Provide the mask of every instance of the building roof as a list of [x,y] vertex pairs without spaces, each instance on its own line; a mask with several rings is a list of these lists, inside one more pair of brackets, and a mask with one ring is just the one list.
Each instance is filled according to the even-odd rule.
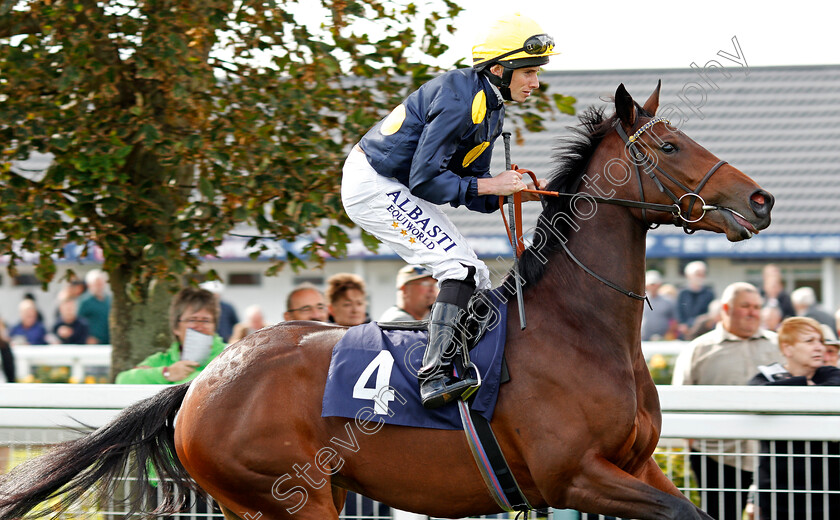
[[[840,65],[746,68],[734,64],[709,70],[692,69],[585,71],[544,71],[540,80],[549,85],[548,92],[575,96],[578,114],[591,105],[606,106],[620,83],[642,104],[654,89],[658,80],[662,80],[659,115],[665,112],[671,121],[701,145],[747,174],[776,197],[771,226],[749,241],[730,244],[723,236],[703,231],[688,237],[677,227],[662,227],[648,234],[648,257],[684,256],[729,256],[761,258],[800,257],[840,257],[840,85]],[[546,131],[539,133],[523,132],[524,144],[512,146],[512,161],[544,177],[552,171],[554,154],[560,138],[571,135],[569,127],[578,124],[575,116],[559,115],[545,122]],[[507,241],[499,214],[486,215],[448,207],[445,211],[461,231],[475,244],[480,256],[510,255],[510,248],[497,252],[497,243]],[[540,205],[532,203],[524,211],[524,228],[534,226]],[[495,149],[492,170],[495,174],[504,169],[504,156],[500,139]],[[479,243],[486,239],[493,241],[485,247]]]
[[[840,257],[840,75],[840,65],[781,67],[742,67],[721,58],[718,68],[704,70],[688,67],[682,69],[582,71],[544,71],[540,80],[549,86],[547,92],[575,96],[578,114],[591,105],[606,107],[620,82],[642,104],[661,78],[660,114],[667,111],[670,120],[701,145],[747,174],[776,197],[771,227],[746,242],[729,243],[724,236],[702,231],[688,237],[677,227],[662,227],[648,233],[648,257],[730,257],[763,259]],[[553,156],[562,137],[571,135],[569,127],[577,125],[577,117],[559,114],[545,121],[546,131],[538,133],[523,132],[524,143],[512,145],[512,161],[544,178],[554,169]],[[512,255],[499,213],[483,214],[446,206],[444,210],[483,258]],[[52,158],[34,154],[28,161],[15,164],[15,169],[29,178],[40,176]],[[219,257],[234,259],[247,258],[246,239],[231,237]],[[523,218],[525,230],[535,225],[540,204],[525,204]],[[354,230],[348,254],[352,257],[370,257]],[[504,156],[501,139],[496,146],[491,170],[494,174],[504,170]],[[280,254],[287,248],[298,251],[304,241],[294,244],[278,244]],[[378,252],[382,259],[396,256],[384,245]],[[508,113],[514,116],[517,106],[511,106]]]

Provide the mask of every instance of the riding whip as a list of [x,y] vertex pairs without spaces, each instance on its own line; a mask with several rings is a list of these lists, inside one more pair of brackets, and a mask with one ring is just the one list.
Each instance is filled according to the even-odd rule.
[[[519,239],[516,234],[516,220],[514,199],[514,195],[510,195],[506,197],[510,221],[509,226],[515,254],[514,259],[513,270],[516,286],[517,301],[521,328],[523,331],[526,327],[526,322],[522,289],[522,285],[519,270],[518,254],[516,254],[518,244],[515,242]],[[502,132],[504,142],[506,170],[510,170],[512,166],[510,144],[511,132]]]

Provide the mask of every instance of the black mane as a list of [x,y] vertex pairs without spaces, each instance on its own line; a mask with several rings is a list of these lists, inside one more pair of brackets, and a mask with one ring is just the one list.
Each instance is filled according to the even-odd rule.
[[[591,158],[603,139],[614,126],[616,115],[605,117],[605,107],[590,107],[579,116],[580,125],[570,128],[574,134],[567,138],[562,139],[554,155],[557,165],[550,175],[546,190],[564,193],[577,193]],[[547,258],[557,251],[562,249],[561,240],[565,241],[569,237],[572,212],[571,205],[572,197],[543,197],[543,210],[538,219],[532,245],[525,250],[519,261],[519,271],[526,288],[535,285],[543,275]],[[640,106],[636,104],[637,113],[643,116],[650,116]],[[514,283],[503,284],[511,293],[514,289]]]

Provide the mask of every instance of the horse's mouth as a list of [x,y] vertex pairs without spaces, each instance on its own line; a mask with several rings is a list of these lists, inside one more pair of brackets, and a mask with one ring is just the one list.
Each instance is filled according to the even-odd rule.
[[718,211],[724,221],[725,233],[729,241],[734,242],[749,239],[759,232],[756,227],[738,212],[729,208],[724,207],[720,207]]

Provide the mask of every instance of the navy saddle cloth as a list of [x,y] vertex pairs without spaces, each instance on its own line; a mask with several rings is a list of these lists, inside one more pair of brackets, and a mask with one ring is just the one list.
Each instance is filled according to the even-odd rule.
[[[336,416],[406,426],[442,429],[463,429],[458,409],[455,403],[433,410],[425,410],[419,397],[419,381],[417,377],[427,341],[427,332],[411,330],[383,330],[374,322],[350,328],[342,339],[334,346],[324,394],[322,417]],[[504,351],[507,307],[495,291],[484,292],[488,310],[491,314],[486,332],[470,353],[471,362],[475,364],[482,377],[482,384],[472,399],[471,408],[490,422],[497,399]]]

